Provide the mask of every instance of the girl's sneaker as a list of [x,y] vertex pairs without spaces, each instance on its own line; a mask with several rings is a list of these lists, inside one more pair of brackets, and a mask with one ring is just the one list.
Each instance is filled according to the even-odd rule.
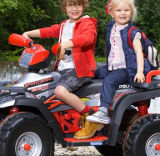
[[92,122],[104,124],[109,124],[111,122],[110,117],[105,114],[105,113],[101,111],[98,111],[92,115],[87,116],[86,120],[90,122]]

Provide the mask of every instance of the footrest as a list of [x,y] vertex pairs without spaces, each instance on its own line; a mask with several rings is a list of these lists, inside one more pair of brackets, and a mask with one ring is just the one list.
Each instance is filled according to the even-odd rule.
[[108,142],[108,138],[106,136],[100,135],[96,135],[98,136],[95,136],[89,139],[85,139],[81,140],[72,138],[66,138],[64,139],[67,143],[68,146],[97,146],[105,144],[109,143]]

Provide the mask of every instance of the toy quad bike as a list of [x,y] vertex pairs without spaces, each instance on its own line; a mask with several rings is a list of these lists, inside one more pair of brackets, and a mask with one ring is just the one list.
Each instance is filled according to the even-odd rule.
[[[73,138],[75,132],[79,131],[81,127],[79,121],[81,116],[78,112],[55,97],[54,92],[55,87],[61,76],[58,72],[45,70],[51,61],[53,54],[49,52],[40,45],[38,44],[33,44],[33,41],[17,34],[12,34],[9,38],[10,44],[27,47],[24,50],[19,61],[19,65],[28,69],[17,81],[11,82],[1,82],[0,85],[0,156],[52,156],[54,153],[54,148],[55,138],[63,147],[72,146],[94,146],[104,155],[112,156],[115,149],[119,151],[118,156],[120,152],[127,156],[156,156],[160,155],[160,114],[148,114],[148,108],[150,104],[150,99],[160,96],[160,71],[158,70],[151,71],[146,78],[146,83],[140,84],[136,84],[132,87],[125,85],[120,85],[115,94],[113,101],[113,106],[110,112],[111,119],[111,123],[105,126],[101,131],[96,133],[95,136],[89,139],[81,140],[77,140]],[[101,80],[94,79],[76,91],[74,93],[80,97],[83,102],[95,111],[99,108],[99,97],[100,89],[102,84]]]

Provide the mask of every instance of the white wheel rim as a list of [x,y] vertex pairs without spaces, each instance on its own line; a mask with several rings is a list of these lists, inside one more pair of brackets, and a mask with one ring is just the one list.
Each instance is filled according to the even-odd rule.
[[146,144],[145,149],[147,156],[159,156],[160,154],[160,133],[156,133],[154,134],[147,140]]
[[26,132],[22,134],[17,140],[15,146],[15,150],[16,156],[39,156],[41,154],[42,150],[42,142],[40,138],[36,133],[32,132]]

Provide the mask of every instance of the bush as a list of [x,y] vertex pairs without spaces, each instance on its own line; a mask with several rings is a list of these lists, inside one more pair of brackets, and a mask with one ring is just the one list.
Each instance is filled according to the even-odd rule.
[[[1,19],[0,28],[0,32],[1,36],[0,45],[1,45],[0,52],[4,51],[8,51],[15,50],[16,47],[8,45],[8,36],[12,33],[17,33],[21,34],[25,31],[32,30],[37,28],[49,26],[56,23],[60,23],[62,20],[66,19],[66,14],[62,13],[60,9],[58,0],[57,1],[49,0],[10,0],[4,0],[0,2],[0,21]],[[138,10],[138,18],[136,24],[141,30],[145,32],[150,40],[154,43],[156,47],[160,50],[160,28],[159,24],[160,18],[160,0],[137,0],[136,3]],[[87,14],[98,19],[98,35],[96,49],[96,56],[105,57],[105,32],[107,23],[111,20],[110,16],[105,14],[105,8],[109,0],[90,0],[90,7],[86,10],[85,14]],[[57,40],[49,39],[51,40],[36,40],[35,39],[36,43],[42,43],[49,51],[51,47]]]

